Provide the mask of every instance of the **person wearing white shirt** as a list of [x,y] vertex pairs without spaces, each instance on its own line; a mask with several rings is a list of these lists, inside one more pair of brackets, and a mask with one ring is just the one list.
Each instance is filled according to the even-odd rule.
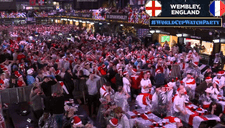
[[193,99],[194,99],[195,95],[196,84],[195,80],[192,76],[192,73],[187,73],[187,76],[181,81],[183,82],[186,89],[190,98]]
[[178,92],[178,94],[179,95],[175,96],[173,105],[174,115],[175,117],[179,117],[179,116],[187,114],[187,112],[185,108],[185,101],[183,97],[184,93],[184,89],[180,89]]
[[214,85],[209,88],[212,90],[212,94],[211,97],[216,100],[217,100],[217,98],[220,92],[219,93],[219,88],[217,84],[215,83],[212,84]]
[[225,86],[225,83],[224,85],[225,79],[223,75],[222,77],[223,73],[224,72],[220,71],[216,74],[218,75],[213,78],[213,83],[216,83],[219,87],[220,95],[224,95],[223,96],[225,95],[224,91],[225,89],[224,90]]
[[152,86],[150,79],[148,79],[148,75],[147,72],[145,72],[144,77],[141,81],[140,83],[141,89],[141,93],[149,93]]
[[[123,88],[125,93],[129,95],[130,95],[131,91],[130,86],[131,88],[131,84],[130,81],[132,80],[130,80],[128,72],[124,72],[123,75],[124,75],[123,80]],[[128,102],[130,99],[129,97]]]

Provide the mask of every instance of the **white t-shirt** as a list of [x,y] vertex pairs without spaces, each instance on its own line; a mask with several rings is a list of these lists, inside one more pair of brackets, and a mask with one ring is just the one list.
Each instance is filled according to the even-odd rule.
[[144,86],[148,86],[150,83],[151,85],[151,83],[150,79],[145,79],[147,80],[142,79],[140,83],[141,87],[141,93],[149,93],[149,88],[144,89]]
[[178,94],[176,97],[175,95],[174,101],[174,105],[173,105],[175,113],[176,112],[181,112],[175,107],[176,105],[182,110],[184,110],[184,103],[185,101],[182,95],[181,98]]
[[123,78],[123,88],[126,93],[130,93],[130,85],[131,85],[128,79],[124,77]]

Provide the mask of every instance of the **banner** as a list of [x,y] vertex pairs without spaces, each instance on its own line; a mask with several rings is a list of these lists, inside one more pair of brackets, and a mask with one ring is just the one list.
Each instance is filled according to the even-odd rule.
[[86,18],[92,18],[92,13],[81,13],[81,17]]
[[16,10],[17,9],[16,6],[16,0],[0,0],[0,9],[1,11],[12,10]]
[[79,13],[74,13],[73,16],[76,17],[81,17],[81,14]]
[[30,7],[31,6],[35,6],[36,4],[36,0],[29,0]]
[[116,13],[112,13],[114,14],[107,14],[106,16],[106,20],[115,20],[128,21],[128,15],[126,14]]
[[[151,13],[154,13],[159,10],[161,10],[161,14],[158,16],[163,17],[209,17],[210,15],[210,8],[209,10],[210,4],[213,0],[175,0],[158,0],[159,3],[157,7],[159,6],[162,8],[156,8],[156,6],[155,1],[151,0],[149,1],[153,3],[149,5],[155,5],[148,8],[147,6],[146,10],[149,10],[153,12]],[[220,10],[218,9],[217,9],[218,11]]]

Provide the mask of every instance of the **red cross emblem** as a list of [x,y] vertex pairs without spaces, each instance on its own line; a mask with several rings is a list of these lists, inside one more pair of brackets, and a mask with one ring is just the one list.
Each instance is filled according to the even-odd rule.
[[148,16],[158,16],[161,12],[161,5],[158,1],[152,0],[148,2],[145,6],[146,13],[150,15]]

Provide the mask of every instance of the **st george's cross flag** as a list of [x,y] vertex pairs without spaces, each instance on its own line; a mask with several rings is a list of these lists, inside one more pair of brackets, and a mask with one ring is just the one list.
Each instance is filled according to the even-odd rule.
[[36,0],[29,0],[30,7],[31,6],[35,6],[36,4]]
[[150,0],[150,2],[149,0],[145,6],[146,13],[150,16],[154,16],[152,17],[160,15],[161,11],[162,12],[161,8],[162,6],[159,2],[154,0]]

